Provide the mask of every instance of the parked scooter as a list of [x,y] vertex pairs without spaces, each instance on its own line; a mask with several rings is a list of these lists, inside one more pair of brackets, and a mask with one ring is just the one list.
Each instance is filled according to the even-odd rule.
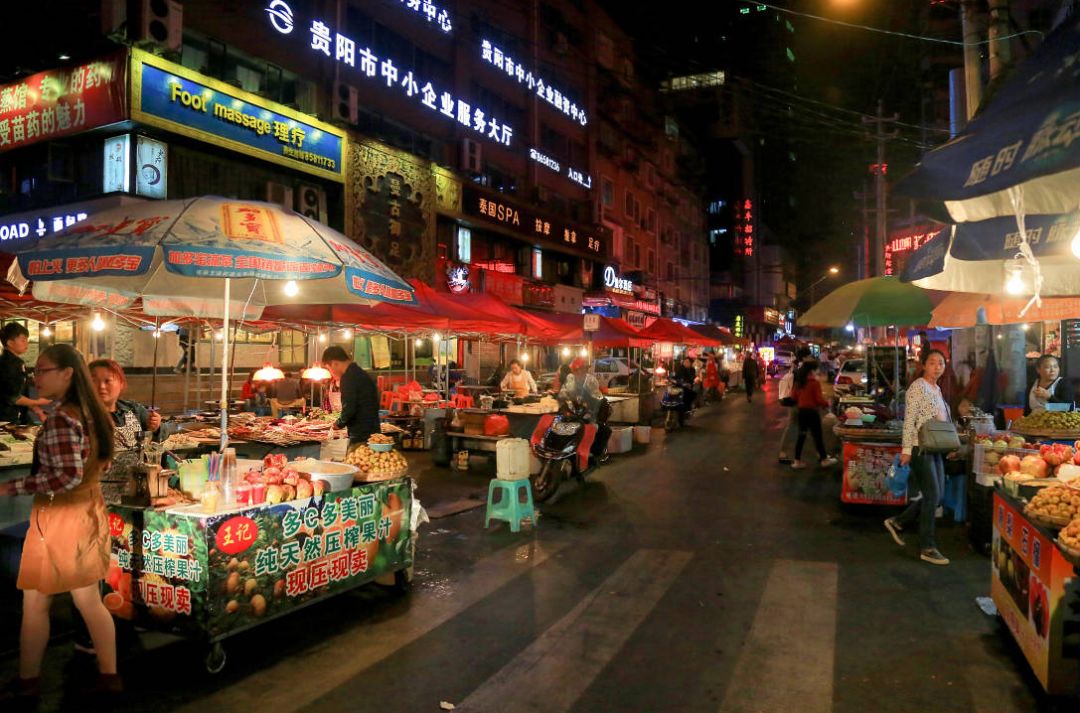
[[692,385],[688,385],[680,381],[672,379],[661,396],[661,407],[665,412],[664,428],[667,432],[671,432],[683,426],[693,413]]
[[[606,426],[607,413],[611,410],[602,405],[597,423],[593,423],[592,413],[584,402],[561,400],[559,414],[548,414],[541,418],[531,438],[532,451],[542,463],[539,472],[530,476],[534,502],[544,502],[554,495],[562,481],[573,478],[583,483],[587,474],[600,463],[607,460],[607,447],[605,434],[611,435]],[[598,436],[605,441],[602,448],[593,446]]]

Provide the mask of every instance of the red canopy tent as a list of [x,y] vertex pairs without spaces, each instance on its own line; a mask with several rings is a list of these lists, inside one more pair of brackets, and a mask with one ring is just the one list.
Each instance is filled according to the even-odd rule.
[[[654,340],[643,336],[635,329],[623,320],[601,316],[599,329],[592,333],[592,345],[597,348],[646,347],[651,345]],[[589,340],[589,335],[584,329],[583,315],[563,313],[545,313],[541,316],[534,314],[552,325],[560,327],[563,331],[558,337],[547,340],[548,343],[567,342],[584,343]]]
[[641,335],[656,341],[667,342],[678,344],[690,344],[702,346],[721,346],[721,341],[707,337],[679,323],[669,319],[659,318],[641,331]]
[[688,327],[701,335],[716,341],[725,346],[745,343],[745,340],[734,336],[729,330],[712,325],[701,324]]

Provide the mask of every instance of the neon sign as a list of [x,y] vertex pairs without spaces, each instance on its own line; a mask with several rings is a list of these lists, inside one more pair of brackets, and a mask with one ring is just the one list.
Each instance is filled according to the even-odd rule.
[[86,211],[73,213],[49,214],[18,221],[8,222],[0,222],[0,241],[5,242],[11,240],[29,238],[32,233],[35,238],[40,238],[51,233],[58,233],[65,228],[85,219],[87,215]]
[[605,286],[613,292],[629,295],[632,295],[634,290],[634,283],[630,280],[620,276],[614,266],[609,265],[605,267],[603,275]]
[[735,254],[747,257],[753,256],[754,250],[754,225],[753,204],[751,199],[747,198],[741,202],[737,202],[735,208]]
[[884,247],[885,269],[885,275],[893,275],[900,271],[903,267],[909,254],[913,252],[938,235],[943,229],[922,228],[916,232],[895,237],[888,241]]
[[561,166],[556,160],[540,152],[534,148],[529,148],[529,154],[530,158],[540,164],[556,172],[561,172]]
[[452,30],[452,26],[448,12],[444,9],[440,9],[428,0],[398,0],[409,9],[420,14],[425,17],[429,23],[435,22],[444,33],[450,33]]
[[591,176],[573,168],[568,168],[568,177],[573,181],[587,189],[591,189]]
[[516,61],[501,49],[486,39],[482,41],[481,50],[482,59],[488,62],[498,69],[505,72],[508,76],[517,80],[519,84],[526,85],[530,91],[535,91],[538,97],[577,122],[583,126],[587,124],[586,112],[581,109],[564,94],[539,77],[534,76],[531,70],[527,70],[522,63]]
[[[487,138],[507,146],[511,144],[514,129],[479,107],[475,107],[446,91],[439,92],[430,81],[424,81],[414,70],[398,67],[390,57],[379,58],[369,47],[358,46],[355,40],[334,30],[320,19],[313,19],[309,25],[310,40],[308,48],[355,70],[363,77],[404,93],[410,99],[414,99],[429,111],[438,113]],[[267,10],[270,24],[278,33],[289,34],[292,30],[292,9],[282,0],[275,0]],[[406,4],[411,8],[414,0],[406,0]],[[421,1],[420,8],[431,3]],[[286,16],[291,19],[287,22],[283,21]]]

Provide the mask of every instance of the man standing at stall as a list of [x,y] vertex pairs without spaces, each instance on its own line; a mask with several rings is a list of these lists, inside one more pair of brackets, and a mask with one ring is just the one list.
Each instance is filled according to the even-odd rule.
[[28,423],[27,411],[32,409],[39,421],[44,422],[45,416],[40,407],[50,404],[50,400],[45,398],[33,399],[28,396],[26,367],[21,357],[29,348],[29,332],[25,326],[16,322],[10,322],[0,329],[0,341],[3,345],[3,352],[0,356],[0,421],[12,423]]
[[335,424],[335,428],[347,428],[350,446],[366,443],[371,435],[380,432],[379,415],[379,400],[376,384],[369,374],[351,359],[341,346],[331,346],[324,350],[322,357],[323,364],[340,383],[342,407],[341,415]]

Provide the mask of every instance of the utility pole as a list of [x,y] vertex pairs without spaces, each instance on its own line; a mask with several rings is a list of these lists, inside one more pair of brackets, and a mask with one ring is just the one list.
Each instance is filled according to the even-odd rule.
[[858,251],[859,257],[857,273],[858,279],[865,279],[871,276],[870,223],[870,211],[868,200],[870,195],[868,187],[864,178],[862,191],[853,192],[853,197],[861,202],[861,238]]
[[896,131],[885,131],[885,126],[898,121],[898,115],[894,114],[890,117],[884,117],[883,102],[879,98],[876,117],[862,117],[863,124],[875,124],[875,139],[877,143],[877,162],[874,170],[875,178],[875,196],[876,226],[873,250],[874,254],[873,264],[875,276],[883,276],[885,271],[884,260],[884,247],[887,228],[886,185],[886,162],[885,141],[898,135]]
[[1003,39],[1009,32],[1009,13],[1008,0],[988,0],[989,16],[988,37],[990,41],[989,48],[989,68],[991,81],[998,77],[1011,61],[1011,54],[1009,42]]
[[982,82],[980,60],[978,50],[978,44],[980,37],[976,20],[977,0],[962,0],[960,5],[964,51],[965,84],[967,104],[967,120],[970,121],[974,116],[982,100]]

